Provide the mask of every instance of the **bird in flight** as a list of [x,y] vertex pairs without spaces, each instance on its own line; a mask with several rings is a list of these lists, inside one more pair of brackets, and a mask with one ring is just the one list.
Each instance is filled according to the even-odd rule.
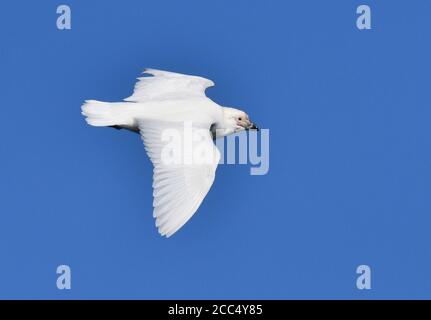
[[259,130],[246,113],[240,110],[218,105],[205,95],[205,90],[215,85],[212,81],[201,77],[151,69],[146,69],[143,77],[138,78],[133,94],[122,102],[104,102],[88,99],[81,108],[88,124],[97,127],[110,127],[129,130],[140,134],[149,157],[153,164],[153,213],[159,233],[163,236],[170,237],[182,227],[193,215],[197,210],[213,184],[216,169],[221,155],[212,140],[244,130]]

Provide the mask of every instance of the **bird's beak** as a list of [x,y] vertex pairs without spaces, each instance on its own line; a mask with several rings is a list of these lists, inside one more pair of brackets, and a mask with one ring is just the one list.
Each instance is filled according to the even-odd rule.
[[248,120],[244,121],[245,120],[241,121],[237,121],[237,126],[243,128],[245,130],[254,130],[259,131],[259,129],[256,124],[255,124]]
[[255,123],[250,123],[250,124],[246,130],[254,130],[258,131],[260,130]]

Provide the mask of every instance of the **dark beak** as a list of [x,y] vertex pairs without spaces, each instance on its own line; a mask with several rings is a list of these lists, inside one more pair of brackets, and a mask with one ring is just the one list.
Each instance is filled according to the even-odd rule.
[[257,124],[251,123],[250,128],[249,126],[248,130],[254,130],[259,131],[260,129],[255,125]]

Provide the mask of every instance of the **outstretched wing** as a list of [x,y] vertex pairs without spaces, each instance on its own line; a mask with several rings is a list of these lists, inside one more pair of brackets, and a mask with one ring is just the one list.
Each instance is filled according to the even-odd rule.
[[140,120],[139,125],[140,132],[146,150],[154,166],[153,183],[154,210],[153,215],[156,219],[156,225],[161,235],[169,237],[182,227],[193,215],[197,210],[213,184],[215,173],[220,157],[220,153],[214,144],[209,130],[206,126],[195,123],[171,122],[148,120]]
[[133,95],[123,100],[133,102],[144,102],[152,100],[178,99],[185,98],[189,98],[195,96],[205,96],[205,90],[209,87],[214,86],[213,81],[201,77],[188,75],[152,69],[146,69],[143,73],[152,75],[152,77],[140,77],[135,86]]

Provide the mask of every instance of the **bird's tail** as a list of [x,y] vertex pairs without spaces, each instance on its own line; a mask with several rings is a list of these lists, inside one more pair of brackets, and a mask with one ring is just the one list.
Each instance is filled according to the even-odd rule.
[[94,100],[88,100],[81,106],[82,113],[86,118],[87,124],[94,126],[114,126],[123,125],[125,121],[118,114],[117,110],[115,110],[119,107],[115,105],[115,103],[102,102]]

